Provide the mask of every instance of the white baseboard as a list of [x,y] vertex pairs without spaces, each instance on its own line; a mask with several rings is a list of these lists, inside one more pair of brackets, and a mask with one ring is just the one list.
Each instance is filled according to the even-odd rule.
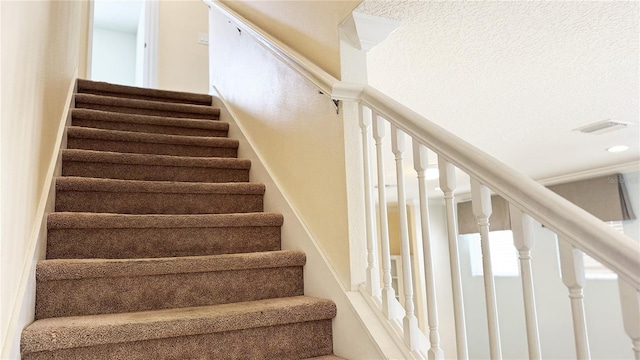
[[367,327],[378,320],[371,310],[362,308],[368,306],[357,291],[349,291],[342,282],[330,261],[305,223],[303,217],[293,206],[282,186],[275,180],[269,167],[265,165],[260,154],[256,152],[250,137],[245,132],[240,119],[221,95],[217,88],[213,87],[213,104],[221,109],[220,120],[230,123],[229,136],[240,141],[239,157],[251,160],[252,164],[250,176],[252,181],[260,182],[266,184],[265,202],[265,210],[282,213],[285,219],[282,229],[282,249],[303,250],[307,257],[304,273],[305,295],[328,298],[336,303],[338,310],[333,327],[334,351],[336,355],[351,359],[393,359],[402,358],[402,353],[388,334],[379,326],[372,328]]
[[73,96],[76,90],[77,68],[70,85],[69,85],[65,108],[60,119],[53,151],[49,160],[49,164],[38,205],[35,220],[32,226],[28,240],[28,248],[20,275],[18,290],[11,306],[12,310],[8,324],[3,332],[5,336],[2,343],[1,359],[19,359],[19,342],[22,329],[34,320],[35,310],[35,267],[38,260],[44,258],[46,247],[46,221],[48,213],[53,212],[55,199],[55,179],[61,172],[61,150],[66,147],[66,127],[71,123],[71,108],[73,104]]

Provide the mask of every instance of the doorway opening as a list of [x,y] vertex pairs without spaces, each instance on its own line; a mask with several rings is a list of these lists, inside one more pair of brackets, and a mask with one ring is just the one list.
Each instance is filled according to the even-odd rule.
[[154,0],[93,0],[91,8],[91,27],[89,39],[89,57],[87,73],[89,79],[124,85],[144,87],[156,87],[157,45],[158,2]]

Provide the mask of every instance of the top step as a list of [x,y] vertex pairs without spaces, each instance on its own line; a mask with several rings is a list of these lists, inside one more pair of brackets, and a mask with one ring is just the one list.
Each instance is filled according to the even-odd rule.
[[129,86],[112,84],[104,82],[99,82],[82,79],[77,79],[77,92],[81,93],[114,97],[121,97],[133,99],[157,101],[210,106],[212,103],[212,96],[203,94],[162,90]]

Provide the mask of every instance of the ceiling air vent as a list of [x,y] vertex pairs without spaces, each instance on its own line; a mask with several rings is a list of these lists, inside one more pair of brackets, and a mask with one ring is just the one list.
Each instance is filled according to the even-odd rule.
[[616,120],[609,119],[590,124],[574,129],[574,131],[578,131],[583,133],[592,134],[601,134],[625,128],[633,123],[620,121]]

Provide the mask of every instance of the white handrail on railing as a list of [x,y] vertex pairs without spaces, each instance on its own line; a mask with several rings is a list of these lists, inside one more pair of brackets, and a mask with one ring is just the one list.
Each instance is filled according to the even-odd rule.
[[365,86],[361,96],[361,101],[426,146],[507,200],[562,237],[611,269],[637,289],[640,289],[640,249],[637,243],[628,237],[613,230],[607,225],[592,215],[524,175],[449,132],[370,86]]
[[[401,132],[411,137],[412,141],[426,147],[437,154],[443,191],[447,210],[447,231],[449,239],[458,358],[467,358],[466,337],[455,229],[452,194],[455,182],[448,183],[447,177],[453,177],[453,165],[469,175],[476,188],[490,190],[506,199],[518,217],[533,218],[558,235],[562,251],[563,280],[569,289],[572,304],[577,353],[579,357],[589,358],[589,348],[582,301],[583,269],[576,254],[585,252],[618,274],[619,280],[625,330],[631,338],[636,358],[640,359],[640,318],[639,302],[640,278],[640,248],[634,240],[609,228],[606,224],[526,176],[504,164],[370,86],[340,82],[300,54],[216,0],[204,0],[210,7],[215,8],[231,19],[241,31],[248,34],[283,62],[334,100],[359,102],[360,123],[363,136],[363,162],[370,158],[368,140],[370,126],[376,143],[378,189],[380,212],[379,231],[383,284],[382,295],[383,311],[389,320],[396,321],[401,315],[396,312],[396,303],[390,281],[389,247],[385,216],[386,206],[381,146],[386,121],[391,125],[392,137]],[[533,244],[518,224],[515,247],[520,251],[523,277],[523,285],[530,357],[540,357],[540,348],[529,258],[529,251]],[[365,164],[365,183],[367,227],[368,281],[377,281],[372,271],[378,269],[374,229],[375,216],[371,189],[373,177],[369,172],[369,164]],[[492,358],[500,358],[500,342],[495,313],[495,298],[487,293]],[[473,205],[481,210],[476,211],[483,233],[489,228],[485,224],[483,206],[488,206],[486,196],[481,196]],[[485,291],[492,292],[494,287],[489,264],[485,264]],[[379,284],[367,284],[368,291],[375,297],[379,296]],[[488,259],[488,241],[483,239],[483,255]],[[363,119],[363,107],[371,111],[371,119]],[[406,310],[409,324],[413,315],[411,303]],[[403,230],[403,255],[408,251]],[[404,338],[411,343],[413,334],[403,333]],[[410,277],[404,281],[410,284],[414,280]],[[411,294],[407,294],[406,301],[412,301]],[[410,267],[407,263],[404,271],[409,272]],[[437,343],[437,335],[432,338]],[[403,262],[409,259],[404,255]]]

